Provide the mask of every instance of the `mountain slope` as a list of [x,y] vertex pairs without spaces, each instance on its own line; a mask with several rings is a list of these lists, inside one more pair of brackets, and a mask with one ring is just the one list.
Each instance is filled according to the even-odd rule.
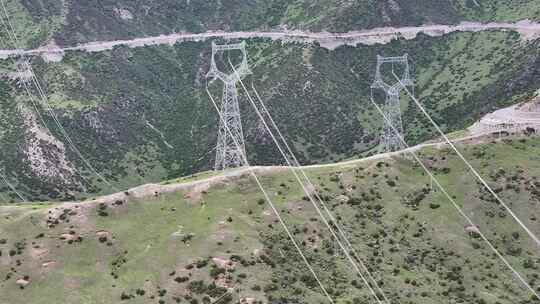
[[[245,83],[249,88],[253,82],[302,163],[328,162],[371,153],[377,150],[382,120],[370,104],[368,97],[377,53],[389,56],[409,53],[417,85],[415,89],[430,112],[446,131],[459,130],[471,124],[485,112],[527,99],[538,88],[540,64],[538,41],[524,41],[514,32],[486,31],[477,33],[455,33],[439,37],[428,37],[421,34],[414,40],[399,39],[385,45],[365,46],[343,46],[331,51],[314,44],[285,43],[260,39],[248,39],[250,63],[254,73]],[[187,42],[176,44],[136,48],[118,47],[110,51],[95,53],[67,52],[61,62],[46,62],[34,57],[32,63],[54,110],[84,157],[119,188],[127,188],[138,184],[172,178],[208,169],[212,166],[216,136],[217,117],[205,92],[205,74],[209,67],[210,42]],[[74,152],[42,107],[37,106],[51,132],[45,129],[20,82],[25,76],[14,73],[17,59],[3,61],[2,131],[2,165],[12,182],[32,200],[67,199],[114,191],[98,180]],[[241,110],[250,162],[254,164],[278,164],[282,161],[239,86]],[[412,145],[433,137],[433,131],[416,109],[403,98],[404,122],[407,138]],[[222,86],[217,82],[210,85],[213,96],[219,99]]]
[[[184,31],[191,32],[203,32],[209,30],[235,30],[274,29],[280,27],[317,31],[329,31],[340,32],[385,26],[407,26],[433,23],[454,24],[463,21],[499,21],[540,20],[540,4],[538,0],[521,1],[489,0],[414,1],[408,0],[356,0],[352,1],[330,0],[308,1],[304,0],[238,1],[175,1],[171,0],[151,1],[77,1],[55,0],[40,1],[36,0],[4,0],[8,13],[12,16],[14,28],[23,41],[18,47],[29,47],[47,43],[52,39],[61,45],[72,45],[77,43],[101,40],[114,40]],[[13,47],[6,39],[2,39],[2,48]],[[1,38],[7,38],[7,34],[2,26]]]
[[[266,303],[274,300],[290,303],[327,303],[252,181],[246,177],[228,179],[207,186],[204,182],[175,193],[156,193],[154,197],[136,198],[136,192],[104,203],[91,203],[0,207],[0,251],[0,302],[5,303],[151,303],[209,303],[223,294],[227,287],[234,288],[232,299],[223,303],[237,302],[240,298],[253,298]],[[401,303],[433,303],[453,301],[467,303],[535,303],[482,241],[464,229],[465,223],[440,192],[429,187],[429,180],[412,160],[404,156],[331,167],[309,169],[309,174],[334,214],[345,228],[359,254],[369,266],[390,298]],[[366,303],[370,293],[352,272],[343,255],[337,252],[336,245],[288,171],[278,169],[262,174],[263,183],[326,286],[337,303]],[[422,158],[435,171],[438,178],[485,234],[534,287],[538,286],[539,251],[517,225],[466,172],[463,165],[449,150],[429,148],[421,151]],[[458,146],[490,182],[523,222],[540,234],[537,187],[540,168],[536,159],[540,146],[539,138],[523,138]]]

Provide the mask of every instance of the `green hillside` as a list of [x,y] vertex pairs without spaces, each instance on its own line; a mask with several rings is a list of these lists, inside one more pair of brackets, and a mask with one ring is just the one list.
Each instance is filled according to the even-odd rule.
[[[11,16],[16,30],[23,39],[23,44],[27,47],[34,47],[53,39],[61,45],[71,45],[88,41],[120,39],[185,31],[192,32],[203,32],[209,30],[268,30],[282,27],[315,31],[325,30],[339,32],[386,26],[406,26],[432,23],[453,24],[463,21],[495,21],[510,22],[527,19],[540,21],[540,4],[539,0],[519,1],[497,0],[456,0],[434,1],[404,0],[359,0],[349,1],[327,0],[308,1],[304,0],[204,1],[169,0],[147,1],[109,0],[105,1],[29,0],[4,0],[8,12]],[[12,47],[6,40],[2,39],[2,47]],[[2,26],[2,38],[6,38],[7,34]]]
[[[398,39],[386,45],[364,46],[343,46],[331,51],[314,44],[287,43],[258,39],[248,40],[248,52],[253,75],[245,80],[247,87],[253,82],[302,163],[330,162],[377,152],[382,119],[369,102],[369,87],[373,79],[376,54],[391,56],[409,53],[416,83],[415,91],[437,121],[447,131],[464,129],[486,112],[528,99],[537,89],[540,78],[539,41],[523,41],[516,32],[457,33],[435,38],[422,35],[413,40]],[[39,57],[33,58],[32,64],[55,112],[83,156],[118,188],[122,189],[148,182],[169,179],[209,169],[213,163],[216,135],[217,117],[205,92],[205,78],[210,58],[210,42],[187,42],[170,46],[157,46],[131,49],[124,46],[100,53],[67,52],[61,62],[45,62]],[[36,104],[54,139],[36,141],[36,127],[47,133],[19,80],[12,76],[17,59],[2,62],[0,140],[2,146],[0,162],[12,183],[31,200],[69,199],[114,191],[96,178],[69,146],[42,105]],[[252,164],[278,164],[282,162],[268,135],[264,131],[245,95],[241,91],[240,102],[249,159]],[[416,107],[403,100],[404,123],[407,139],[411,145],[432,138],[434,133]],[[213,95],[219,99],[222,87],[217,82],[210,85]],[[15,199],[15,195],[5,186],[1,190]]]
[[[0,207],[0,303],[211,303],[230,288],[235,290],[220,303],[235,303],[244,298],[252,298],[260,303],[327,303],[320,291],[251,179],[243,177],[170,194],[150,192],[148,198],[136,199],[133,194],[104,203],[48,204]],[[487,303],[491,304],[540,303],[531,297],[481,240],[464,230],[465,223],[439,190],[429,187],[430,181],[409,157],[404,156],[308,170],[318,190],[350,237],[352,243],[393,303]],[[264,185],[336,303],[370,303],[368,291],[339,252],[314,210],[288,171],[278,171],[262,176]],[[461,162],[447,149],[430,149],[421,150],[421,156],[464,210],[534,288],[539,287],[538,272],[540,261],[539,250],[503,209],[475,181],[465,170]],[[495,143],[488,139],[482,144],[458,146],[521,219],[538,234],[540,213],[538,191],[540,138],[517,138]]]
[[[212,43],[233,43],[237,40],[210,39],[149,46],[119,46],[100,52],[70,51],[0,59],[0,304],[175,304],[324,304],[328,301],[246,168],[213,171],[219,118],[205,89],[219,101],[223,92],[222,83],[205,78],[210,67]],[[382,118],[369,100],[378,56],[408,56],[415,87],[410,88],[443,130],[455,139],[469,132],[465,129],[489,112],[527,101],[540,91],[540,40],[521,28],[522,33],[499,29],[465,32],[419,34],[413,38],[405,28],[390,42],[387,35],[363,37],[372,44],[333,45],[325,39],[312,43],[297,40],[245,39],[252,74],[243,79],[252,97],[258,92],[300,162],[315,185],[306,187],[320,195],[350,239],[352,245],[392,304],[540,304],[476,231],[477,226],[532,288],[540,293],[540,250],[533,240],[447,146],[425,143],[417,154],[464,211],[460,214],[409,154],[398,153],[372,156],[381,152]],[[310,0],[85,0],[0,0],[0,49],[75,46],[82,43],[128,39],[176,33],[259,31],[349,32],[384,27],[400,27],[468,22],[540,22],[540,0]],[[288,169],[269,135],[239,84],[239,104],[248,159],[309,262],[336,304],[375,304],[362,278],[352,267],[313,205]],[[458,148],[527,227],[540,236],[540,137],[528,133],[479,137],[455,142]],[[440,136],[404,91],[400,94],[404,137],[410,146],[432,141]],[[239,51],[216,56],[220,70],[232,73],[228,60],[239,63]],[[403,67],[383,65],[384,81],[396,83],[390,72],[400,73]],[[12,27],[20,42],[12,43],[7,28]],[[376,101],[382,105],[386,96],[375,94]],[[31,77],[38,79],[41,87],[35,87]],[[473,227],[461,214],[472,218]]]

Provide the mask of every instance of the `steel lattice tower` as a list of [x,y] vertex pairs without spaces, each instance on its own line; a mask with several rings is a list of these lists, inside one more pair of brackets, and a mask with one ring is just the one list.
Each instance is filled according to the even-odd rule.
[[[373,99],[373,89],[380,89],[384,91],[386,96],[385,104],[383,109],[385,114],[399,134],[396,134],[395,130],[385,121],[381,138],[384,145],[385,151],[389,152],[398,150],[404,147],[399,137],[403,135],[403,129],[400,105],[400,92],[403,88],[403,86],[413,86],[414,84],[411,78],[407,53],[403,56],[395,57],[389,57],[377,56],[377,63],[375,79],[371,86],[371,96]],[[388,63],[392,64],[392,73],[394,76],[394,64],[398,64],[403,65],[404,70],[400,80],[392,85],[385,83],[382,77],[381,66]]]
[[[212,56],[210,69],[206,76],[208,78],[219,79],[224,83],[221,107],[221,118],[219,124],[215,163],[214,170],[221,170],[229,168],[242,166],[243,162],[243,155],[245,155],[245,148],[238,98],[238,94],[236,84],[247,75],[251,73],[247,60],[247,53],[245,49],[245,42],[237,44],[217,45],[213,41],[212,46]],[[216,54],[221,54],[226,51],[231,51],[238,50],[242,53],[243,57],[242,61],[238,67],[235,67],[236,73],[226,74],[219,70],[215,60]],[[240,148],[236,147],[238,143]]]

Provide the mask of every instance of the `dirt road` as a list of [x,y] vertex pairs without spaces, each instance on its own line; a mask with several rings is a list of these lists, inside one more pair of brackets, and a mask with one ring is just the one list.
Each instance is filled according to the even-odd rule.
[[[249,176],[252,170],[258,175],[266,175],[289,170],[287,166],[254,166],[250,167],[243,167],[220,173],[214,176],[194,181],[182,182],[167,184],[155,184],[151,183],[135,187],[125,191],[103,196],[83,202],[68,202],[60,204],[65,208],[68,208],[83,203],[97,204],[102,203],[110,204],[116,201],[131,198],[144,198],[153,197],[165,193],[170,193],[183,192],[195,196],[217,184],[228,183]],[[394,152],[377,154],[369,157],[336,163],[303,166],[304,169],[330,168],[335,167],[337,168],[349,165],[353,165],[364,162],[382,159],[407,153],[428,147],[433,147],[440,148],[446,145],[443,141],[433,143],[424,143],[402,150]],[[468,136],[453,140],[454,143],[472,140],[477,140],[488,133]],[[6,208],[11,208],[14,206],[0,206],[0,212]],[[24,202],[21,206],[25,206]]]
[[323,48],[334,49],[342,45],[354,45],[361,44],[370,45],[380,43],[387,43],[399,36],[409,39],[413,39],[420,33],[432,36],[441,36],[455,31],[472,32],[491,30],[508,30],[517,31],[526,40],[540,38],[540,24],[525,20],[515,23],[484,23],[466,22],[456,25],[428,25],[413,27],[402,27],[398,28],[388,27],[342,33],[291,31],[284,31],[264,32],[260,31],[246,32],[227,32],[217,31],[202,33],[179,33],[149,37],[137,38],[129,40],[104,41],[92,42],[75,46],[62,48],[54,45],[50,45],[31,50],[0,50],[0,58],[4,59],[10,56],[27,55],[40,55],[50,61],[60,61],[63,57],[63,53],[67,51],[75,51],[98,52],[111,49],[117,46],[124,45],[132,48],[154,45],[167,44],[171,45],[178,42],[191,41],[202,41],[213,38],[235,39],[264,38],[275,40],[302,42],[318,42]]

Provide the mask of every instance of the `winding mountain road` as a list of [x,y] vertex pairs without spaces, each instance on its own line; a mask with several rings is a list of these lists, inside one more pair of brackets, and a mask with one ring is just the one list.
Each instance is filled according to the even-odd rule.
[[342,33],[291,31],[271,31],[267,32],[261,31],[231,32],[216,31],[201,33],[178,33],[149,37],[145,37],[128,40],[103,41],[93,42],[67,47],[59,47],[53,44],[30,50],[14,49],[0,50],[0,58],[4,59],[11,56],[30,55],[40,55],[50,61],[58,61],[62,59],[64,51],[75,51],[98,52],[112,49],[117,46],[140,47],[165,44],[171,45],[176,43],[188,41],[202,41],[213,38],[234,39],[265,38],[277,40],[300,42],[318,42],[323,48],[334,49],[342,45],[352,45],[363,44],[367,45],[380,44],[385,44],[398,37],[403,37],[407,39],[413,39],[420,33],[432,36],[440,36],[457,31],[466,32],[474,32],[490,30],[515,31],[519,33],[525,41],[540,38],[540,23],[524,20],[514,23],[488,23],[466,22],[455,25],[427,25],[412,27],[402,27],[398,28],[388,27]]

